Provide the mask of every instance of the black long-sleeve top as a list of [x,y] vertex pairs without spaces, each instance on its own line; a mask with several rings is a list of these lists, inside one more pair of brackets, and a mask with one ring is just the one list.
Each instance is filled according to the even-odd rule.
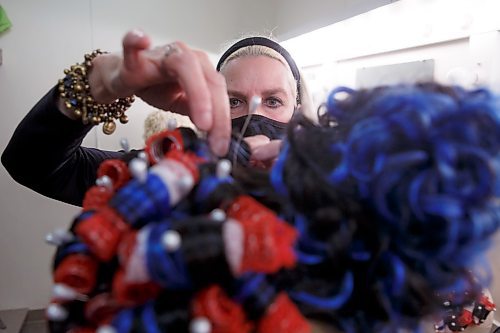
[[91,130],[92,126],[68,118],[59,111],[56,103],[57,87],[54,87],[38,102],[19,124],[1,157],[1,162],[15,181],[41,194],[60,201],[75,205],[80,207],[86,190],[95,183],[97,168],[103,160],[113,158],[123,158],[126,153],[107,151],[92,148],[80,147],[86,134]]

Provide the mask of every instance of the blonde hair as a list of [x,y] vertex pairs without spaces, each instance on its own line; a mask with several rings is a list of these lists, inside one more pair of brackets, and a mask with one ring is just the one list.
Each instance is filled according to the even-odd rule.
[[145,142],[150,136],[167,129],[169,120],[174,119],[176,122],[177,127],[187,127],[197,130],[193,123],[190,121],[189,117],[167,111],[160,110],[156,110],[149,113],[144,122],[144,129],[143,138]]
[[268,47],[261,45],[251,45],[243,47],[237,50],[233,53],[221,64],[220,71],[223,72],[226,65],[232,61],[239,58],[248,57],[265,56],[279,61],[288,69],[289,77],[290,83],[291,81],[292,94],[295,99],[297,98],[297,83],[293,76],[291,69],[286,60],[276,51]]
[[[273,49],[262,45],[251,45],[240,48],[233,53],[220,65],[220,71],[223,72],[225,66],[233,60],[240,58],[252,56],[265,56],[279,61],[288,69],[289,77],[291,83],[292,95],[297,102],[297,95],[300,95],[300,106],[299,110],[310,119],[315,120],[316,118],[316,114],[312,108],[313,103],[303,76],[299,69],[300,81],[300,85],[297,84],[289,64],[281,54]],[[297,92],[297,85],[299,90]]]

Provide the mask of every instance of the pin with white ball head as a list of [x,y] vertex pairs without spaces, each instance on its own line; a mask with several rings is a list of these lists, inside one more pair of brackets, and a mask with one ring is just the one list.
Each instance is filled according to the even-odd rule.
[[78,292],[72,288],[64,284],[58,283],[53,286],[52,291],[52,295],[54,299],[65,301],[71,301],[76,300],[85,301],[89,300],[87,296]]
[[203,317],[197,317],[199,318],[195,318],[190,322],[189,329],[190,333],[210,333],[212,329],[210,321],[207,318]]
[[161,240],[164,247],[168,252],[173,252],[177,251],[180,247],[182,242],[180,234],[177,231],[173,230],[167,230],[163,235]]
[[226,219],[226,213],[221,209],[217,209],[219,208],[212,210],[210,213],[210,218],[216,221],[220,222],[224,222]]
[[102,186],[108,189],[112,190],[113,188],[113,184],[112,180],[109,176],[105,175],[104,175],[96,179],[96,185],[98,186]]
[[117,331],[113,326],[107,325],[103,325],[105,326],[100,326],[96,331],[96,333],[117,333]]
[[131,175],[141,183],[145,183],[147,178],[148,170],[148,165],[146,161],[140,158],[135,158],[130,161],[129,166],[129,168]]
[[75,236],[70,232],[64,229],[60,228],[59,228],[49,233],[45,236],[45,241],[49,244],[56,246],[60,246],[64,244],[68,243],[74,240]]
[[237,160],[237,152],[239,149],[243,138],[252,116],[256,111],[258,107],[262,104],[262,98],[258,96],[254,95],[251,99],[249,105],[249,109],[248,116],[238,136],[238,139],[236,143],[236,149],[234,150],[232,164],[235,165]]
[[147,164],[149,162],[148,157],[146,153],[147,152],[141,151],[137,154],[137,158],[144,160]]
[[63,321],[67,319],[69,315],[68,311],[62,306],[58,304],[54,303],[52,303],[47,307],[46,312],[46,316],[49,320],[53,321],[57,321],[59,322]]
[[121,138],[120,141],[120,145],[123,150],[127,153],[130,152],[130,146],[128,141],[129,140],[125,138]]
[[188,190],[192,188],[194,184],[193,178],[190,176],[186,175],[184,176],[183,176],[177,180],[177,184],[180,188],[184,190]]
[[228,177],[230,175],[232,168],[231,163],[229,160],[225,159],[222,159],[217,162],[216,171],[216,177],[220,179]]
[[170,131],[172,131],[176,129],[177,127],[177,120],[174,118],[169,118],[167,122],[167,129]]

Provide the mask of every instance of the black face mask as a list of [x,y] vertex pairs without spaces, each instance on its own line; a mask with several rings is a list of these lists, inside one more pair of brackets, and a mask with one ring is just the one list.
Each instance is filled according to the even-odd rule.
[[[247,127],[243,136],[244,137],[259,135],[263,135],[267,137],[272,140],[281,139],[285,136],[287,123],[276,121],[260,115],[252,115],[249,122]],[[241,132],[246,120],[250,116],[246,115],[246,116],[239,117],[232,120],[232,132],[237,135]]]

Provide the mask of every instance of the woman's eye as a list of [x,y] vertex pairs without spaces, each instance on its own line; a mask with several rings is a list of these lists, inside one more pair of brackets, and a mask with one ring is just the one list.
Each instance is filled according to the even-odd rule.
[[229,98],[230,109],[231,108],[235,108],[241,106],[242,102],[242,101],[236,98]]
[[266,99],[265,103],[267,104],[265,105],[271,108],[277,108],[283,105],[282,101],[277,98],[272,97],[267,99]]

